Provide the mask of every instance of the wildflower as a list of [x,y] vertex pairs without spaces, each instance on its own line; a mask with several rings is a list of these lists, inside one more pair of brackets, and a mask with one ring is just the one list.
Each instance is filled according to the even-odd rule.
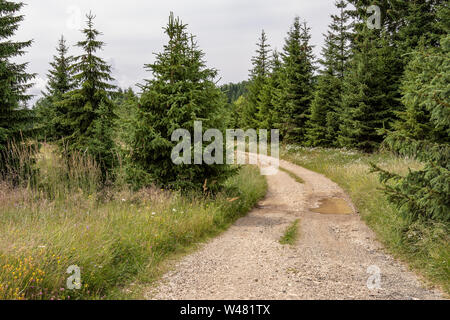
[[175,212],[177,211],[174,207],[172,211]]
[[152,215],[156,215],[156,213],[154,212],[152,212]]

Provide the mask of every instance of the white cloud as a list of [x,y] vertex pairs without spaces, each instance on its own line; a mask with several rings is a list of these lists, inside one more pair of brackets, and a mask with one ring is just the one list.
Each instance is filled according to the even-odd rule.
[[247,1],[237,0],[168,0],[162,1],[122,0],[73,0],[69,1],[53,0],[24,0],[27,5],[23,10],[25,19],[16,35],[17,40],[35,39],[33,45],[22,59],[30,62],[29,68],[30,72],[37,72],[40,77],[32,93],[39,93],[58,40],[63,33],[71,47],[71,54],[79,54],[79,49],[74,46],[82,37],[78,27],[80,11],[83,15],[80,25],[84,26],[84,15],[91,10],[97,17],[95,21],[96,26],[104,35],[100,38],[107,43],[101,56],[114,64],[114,76],[119,84],[127,86],[139,83],[150,76],[143,68],[144,64],[152,62],[154,58],[153,53],[160,51],[165,40],[162,28],[166,23],[170,11],[181,17],[184,22],[189,24],[189,31],[196,35],[200,46],[205,52],[209,66],[219,69],[222,82],[236,82],[246,79],[251,65],[250,58],[254,53],[255,45],[262,29],[265,29],[273,48],[281,49],[287,32],[295,16],[298,15],[309,23],[313,34],[312,40],[317,55],[323,42],[322,33],[326,32],[330,20],[329,15],[335,11],[333,0],[251,0]]

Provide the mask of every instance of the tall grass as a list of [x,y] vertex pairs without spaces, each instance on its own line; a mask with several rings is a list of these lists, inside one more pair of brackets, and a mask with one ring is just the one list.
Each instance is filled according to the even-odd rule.
[[73,152],[67,157],[63,157],[58,151],[56,146],[44,143],[41,147],[37,159],[36,164],[38,169],[37,190],[45,195],[45,197],[63,199],[74,193],[82,193],[88,195],[94,194],[100,190],[101,174],[100,168],[93,158],[80,152]]
[[408,262],[409,266],[420,273],[430,281],[441,286],[448,294],[450,290],[450,240],[449,225],[438,223],[417,222],[413,224],[401,216],[395,206],[388,202],[379,182],[377,174],[370,173],[370,162],[376,163],[380,167],[389,171],[405,175],[409,169],[415,170],[423,167],[419,162],[409,159],[399,158],[387,153],[367,154],[347,150],[333,149],[304,148],[297,146],[286,146],[281,151],[281,156],[285,159],[325,175],[343,187],[351,197],[362,217],[375,232],[382,243],[396,256]]
[[[14,187],[5,182],[0,184],[0,299],[93,299],[108,298],[113,291],[130,281],[140,272],[150,267],[155,268],[171,254],[196,242],[216,234],[224,229],[236,219],[247,212],[266,192],[266,182],[255,167],[242,167],[237,175],[228,179],[222,192],[213,196],[191,193],[172,192],[155,188],[133,192],[125,188],[97,189],[98,169],[91,161],[74,158],[69,170],[50,146],[44,146],[37,162],[39,169],[38,191],[30,187]],[[68,290],[66,283],[68,277],[67,268],[76,264],[81,270],[82,289],[78,290]]]
[[285,245],[289,244],[290,245],[294,245],[296,242],[298,238],[299,231],[298,231],[300,219],[297,219],[287,228],[283,235],[279,240],[280,244]]
[[37,144],[20,140],[22,141],[8,141],[5,149],[0,149],[0,180],[16,186],[18,185],[25,186],[32,184],[35,176],[34,167],[34,162],[37,151]]

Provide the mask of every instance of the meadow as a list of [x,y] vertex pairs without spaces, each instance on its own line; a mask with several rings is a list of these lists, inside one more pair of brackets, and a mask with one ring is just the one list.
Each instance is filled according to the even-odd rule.
[[[267,184],[257,168],[249,166],[240,167],[238,173],[227,180],[221,192],[213,195],[206,190],[202,193],[168,191],[153,187],[134,192],[120,183],[104,188],[98,188],[99,170],[95,163],[81,156],[73,156],[69,165],[64,164],[53,145],[43,144],[36,164],[37,178],[24,185],[14,187],[7,181],[0,183],[0,299],[95,299],[126,298],[125,287],[141,274],[147,274],[147,281],[151,282],[156,277],[159,266],[169,258],[198,242],[219,234],[238,218],[248,212],[266,192]],[[66,283],[69,276],[67,270],[72,265],[81,269],[81,290],[68,290]]]

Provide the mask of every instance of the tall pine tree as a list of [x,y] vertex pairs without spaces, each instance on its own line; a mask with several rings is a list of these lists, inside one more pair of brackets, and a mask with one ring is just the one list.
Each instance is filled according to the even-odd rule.
[[[228,166],[217,164],[209,165],[205,163],[194,165],[194,146],[189,147],[186,154],[191,156],[191,164],[175,164],[172,160],[172,151],[179,142],[172,141],[172,134],[178,129],[188,130],[194,144],[194,121],[202,121],[203,132],[209,128],[223,129],[221,115],[226,104],[226,98],[214,82],[217,75],[217,70],[207,67],[204,58],[204,53],[199,49],[194,37],[187,32],[187,25],[171,13],[168,24],[164,30],[169,39],[162,52],[156,55],[156,61],[145,66],[153,73],[153,78],[147,81],[142,87],[143,91],[139,103],[138,115],[133,136],[131,162],[128,168],[128,175],[131,183],[136,187],[147,186],[153,184],[168,188],[181,189],[212,189],[217,188],[227,176]],[[203,143],[202,154],[206,147]]]
[[282,54],[283,66],[283,97],[280,98],[280,104],[278,108],[284,111],[281,121],[280,135],[286,142],[303,142],[306,130],[306,123],[308,116],[313,94],[314,78],[314,61],[313,48],[310,43],[311,36],[310,29],[305,22],[301,24],[299,17],[296,17],[286,39]]
[[[349,14],[354,18],[354,34],[352,38],[352,46],[353,56],[349,65],[349,69],[344,79],[342,102],[343,107],[338,141],[341,146],[360,149],[369,152],[375,150],[384,139],[383,129],[389,129],[392,122],[396,117],[396,113],[400,108],[400,95],[399,91],[400,81],[403,71],[403,60],[394,37],[403,23],[399,16],[401,12],[396,1],[379,0],[374,2],[363,0],[348,0],[355,5],[355,10],[349,10]],[[380,29],[369,28],[367,23],[370,14],[367,10],[368,6],[373,4],[378,5],[381,10],[381,21]]]
[[44,137],[51,140],[61,138],[63,133],[58,124],[57,120],[61,115],[57,113],[56,104],[62,100],[64,94],[75,88],[75,84],[71,68],[73,57],[68,54],[68,48],[66,44],[66,41],[62,35],[56,48],[57,52],[50,64],[51,68],[47,75],[48,79],[48,83],[46,87],[46,92],[43,92],[44,96],[37,103],[35,108],[40,126]]
[[64,94],[73,89],[75,85],[72,73],[71,66],[73,61],[73,57],[68,54],[68,49],[64,36],[61,36],[56,49],[58,54],[53,57],[53,61],[50,63],[51,68],[48,73],[48,83],[46,87],[46,92],[43,94],[47,97],[52,97],[57,99],[61,99]]
[[395,116],[399,103],[398,81],[397,74],[388,72],[389,68],[397,69],[399,61],[395,51],[391,50],[388,38],[384,32],[365,28],[362,37],[363,41],[354,51],[354,55],[349,65],[349,70],[344,79],[342,102],[342,115],[339,135],[338,139],[341,146],[351,148],[356,148],[368,152],[374,151],[384,139],[381,129],[388,129]]
[[282,74],[283,70],[281,61],[278,53],[275,49],[273,52],[271,64],[272,67],[267,79],[264,84],[260,93],[257,117],[259,121],[259,127],[265,129],[280,128],[280,119],[283,113],[278,107],[282,90],[281,83],[283,75]]
[[11,158],[8,154],[7,146],[10,141],[21,139],[30,129],[30,122],[33,117],[32,113],[25,107],[27,102],[31,97],[26,92],[33,85],[29,82],[36,76],[27,72],[28,63],[16,63],[14,58],[25,54],[25,49],[31,46],[33,41],[17,42],[10,39],[15,33],[19,27],[19,23],[23,21],[24,17],[16,13],[25,5],[21,2],[6,1],[2,0],[0,3],[0,173],[4,174],[7,166],[6,161]]
[[91,12],[87,17],[87,27],[82,31],[86,39],[76,44],[84,51],[81,55],[74,58],[75,63],[71,67],[74,73],[74,80],[80,87],[66,93],[61,102],[57,103],[58,121],[63,137],[61,143],[69,154],[74,151],[90,154],[96,160],[102,171],[103,179],[107,178],[113,167],[115,158],[112,140],[113,130],[111,126],[112,121],[115,117],[114,110],[114,105],[111,99],[112,91],[116,86],[109,84],[113,79],[111,75],[111,67],[95,53],[103,48],[104,43],[96,39],[101,33],[94,28],[93,21],[95,17]]
[[247,102],[246,107],[243,111],[243,121],[246,128],[259,128],[263,123],[263,119],[260,112],[258,112],[261,102],[261,94],[266,82],[271,68],[270,51],[270,46],[267,41],[267,37],[263,29],[257,47],[256,54],[252,59],[252,63],[253,67],[250,71],[250,77],[248,87],[247,85],[248,91],[246,97]]
[[394,131],[389,134],[385,142],[390,149],[401,155],[415,158],[426,164],[422,170],[409,171],[407,175],[403,176],[386,171],[374,166],[374,170],[381,173],[380,177],[386,188],[385,190],[391,202],[399,208],[401,213],[411,221],[420,220],[444,221],[448,223],[450,219],[450,111],[448,99],[450,95],[449,81],[450,61],[450,37],[447,30],[447,34],[441,38],[441,47],[427,49],[421,48],[415,51],[409,64],[402,88],[403,101],[409,110],[417,110],[414,115],[419,116],[425,125],[418,126],[415,119],[405,118],[404,122],[405,126],[400,130]]
[[341,114],[342,106],[341,97],[343,80],[351,54],[350,49],[350,32],[349,15],[346,9],[347,5],[345,1],[341,0],[334,3],[339,10],[339,15],[332,15],[332,23],[330,24],[328,33],[325,37],[325,45],[322,51],[323,59],[319,60],[322,67],[318,81],[318,83],[311,106],[311,114],[307,124],[307,144],[311,146],[332,146],[336,145],[336,139],[339,128],[339,115]]

